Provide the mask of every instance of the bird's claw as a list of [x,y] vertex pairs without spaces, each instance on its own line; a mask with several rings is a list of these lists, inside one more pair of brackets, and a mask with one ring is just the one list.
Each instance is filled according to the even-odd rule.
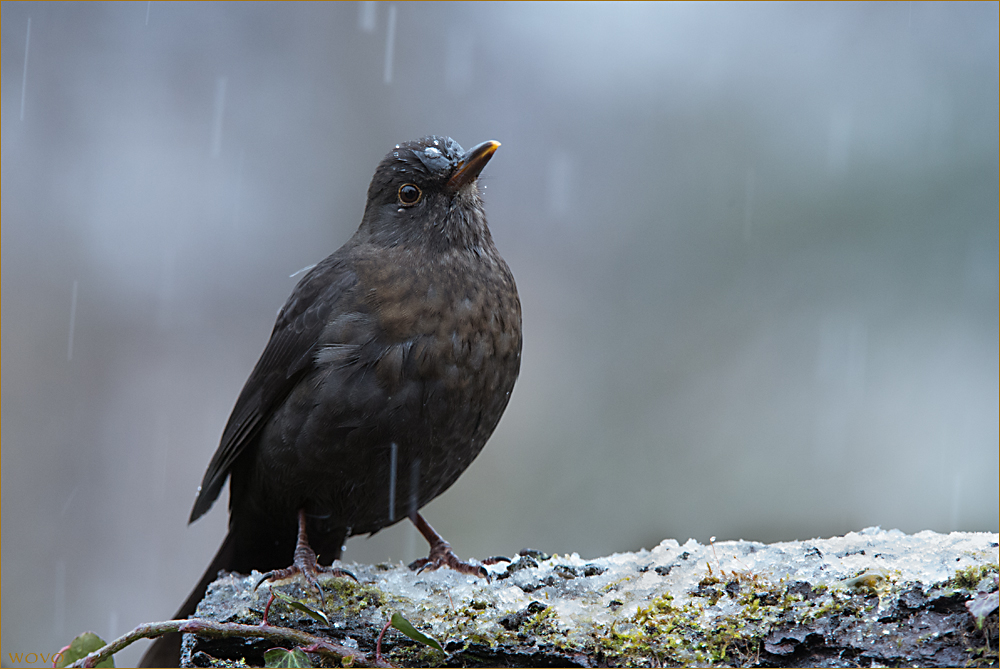
[[323,566],[314,560],[310,562],[297,560],[288,568],[269,571],[260,578],[254,588],[255,590],[266,581],[277,581],[287,579],[300,574],[319,594],[321,606],[325,608],[325,597],[318,580],[319,575],[328,575],[351,578],[354,582],[359,582],[356,576],[350,571],[334,567]]
[[511,559],[507,557],[503,556],[492,556],[494,557],[487,558],[481,561],[483,565],[491,565],[496,564],[502,562],[510,563]]
[[475,565],[461,560],[452,550],[448,542],[443,542],[432,547],[429,557],[416,560],[409,565],[409,569],[418,573],[428,570],[435,570],[446,566],[455,571],[485,579],[489,584],[491,580],[490,575],[482,565]]

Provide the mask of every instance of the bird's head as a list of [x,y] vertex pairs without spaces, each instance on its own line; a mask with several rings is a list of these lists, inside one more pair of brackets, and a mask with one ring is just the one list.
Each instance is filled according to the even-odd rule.
[[429,136],[418,140],[397,145],[379,164],[370,184],[365,212],[359,232],[373,242],[381,245],[418,244],[440,249],[462,246],[475,247],[483,245],[489,237],[482,201],[477,187],[477,177],[501,143],[492,140],[481,143],[466,151],[450,137]]

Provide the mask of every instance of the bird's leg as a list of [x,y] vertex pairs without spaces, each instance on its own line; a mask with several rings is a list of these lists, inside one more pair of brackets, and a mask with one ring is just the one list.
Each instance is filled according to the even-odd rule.
[[474,565],[460,560],[452,550],[450,544],[439,535],[419,513],[414,513],[411,519],[416,527],[430,544],[430,551],[428,557],[417,560],[409,565],[409,569],[420,571],[427,569],[431,570],[446,566],[458,572],[472,575],[483,578],[490,582],[490,576],[484,567],[480,565]]
[[318,575],[327,574],[350,577],[357,582],[357,578],[350,572],[342,569],[319,565],[316,554],[309,545],[306,530],[306,515],[304,507],[298,511],[298,532],[297,541],[293,556],[293,562],[291,566],[285,569],[273,570],[265,574],[258,582],[256,588],[265,581],[274,581],[289,578],[300,573],[319,593],[322,607],[326,607],[323,592],[318,582]]

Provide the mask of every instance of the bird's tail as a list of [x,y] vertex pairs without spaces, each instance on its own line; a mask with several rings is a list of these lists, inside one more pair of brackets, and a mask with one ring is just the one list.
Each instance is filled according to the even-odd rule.
[[[194,613],[199,602],[204,598],[209,584],[215,581],[220,570],[234,571],[235,553],[235,543],[233,533],[230,531],[197,585],[184,603],[174,615],[172,619],[185,619]],[[155,639],[153,643],[147,650],[139,662],[139,667],[179,667],[180,657],[181,633],[171,633]]]

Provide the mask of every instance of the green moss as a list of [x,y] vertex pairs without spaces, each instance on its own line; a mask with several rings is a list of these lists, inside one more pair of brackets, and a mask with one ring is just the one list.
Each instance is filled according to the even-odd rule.
[[966,665],[969,667],[997,667],[1000,660],[1000,653],[989,646],[984,646],[979,648],[970,649],[971,658]]
[[553,624],[556,614],[554,608],[550,606],[537,613],[525,622],[522,628],[526,633],[538,635],[547,634],[557,630]]
[[974,566],[959,570],[955,574],[945,585],[954,588],[968,590],[975,590],[980,582],[985,578],[991,574],[997,574],[1000,570],[1000,566],[996,563]]
[[444,656],[440,651],[430,647],[415,643],[401,643],[385,656],[394,666],[440,666],[442,660]]
[[[705,587],[721,583],[723,579],[714,574],[710,563],[706,563],[707,570],[707,574],[699,581],[698,586]],[[722,575],[726,574],[723,570]]]
[[[346,616],[356,617],[362,613],[373,608],[380,608],[391,602],[393,598],[380,588],[371,584],[360,584],[349,578],[324,579],[322,585],[326,593],[326,608],[328,612],[337,608],[341,609]],[[307,594],[308,600],[302,600],[311,606],[319,608],[320,604],[318,597],[313,590]],[[332,590],[334,597],[329,596]]]
[[621,584],[632,580],[634,578],[631,576],[626,576],[611,583],[610,583],[604,587],[604,592],[608,592],[615,591],[619,590]]
[[734,660],[739,663],[759,652],[760,636],[755,627],[749,626],[741,615],[716,617],[706,626],[703,606],[693,601],[682,605],[677,605],[672,595],[666,593],[650,601],[648,606],[640,607],[633,616],[623,622],[612,624],[604,635],[598,635],[595,639],[604,656],[614,664],[648,666],[668,664],[683,665],[715,664]]

